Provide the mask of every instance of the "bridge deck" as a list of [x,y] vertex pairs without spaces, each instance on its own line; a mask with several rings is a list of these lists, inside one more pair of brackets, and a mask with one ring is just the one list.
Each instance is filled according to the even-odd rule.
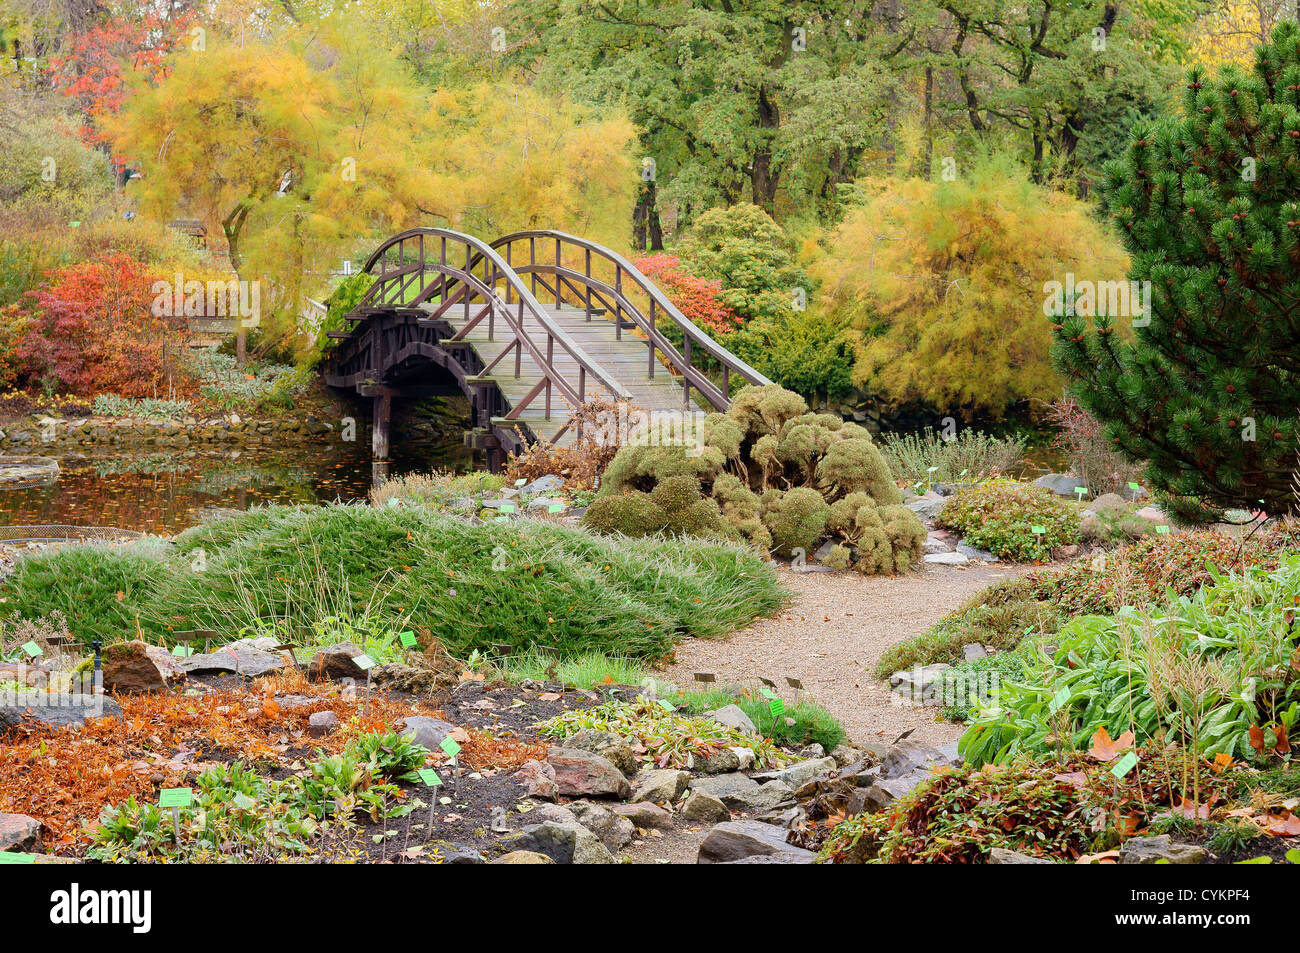
[[[684,394],[681,381],[657,360],[654,379],[649,377],[648,343],[626,327],[618,340],[614,322],[603,314],[593,314],[589,322],[582,308],[543,306],[559,327],[593,360],[600,365],[632,395],[633,404],[648,411],[683,410]],[[520,378],[514,377],[515,355],[507,354],[489,374],[512,407],[518,406],[544,375],[525,349],[520,360]],[[539,439],[550,441],[569,419],[569,406],[558,394],[553,395],[551,420],[546,420],[543,398],[538,398],[518,416],[528,426]],[[462,339],[473,347],[487,366],[503,351],[513,348],[514,336],[510,326],[498,319],[493,340],[489,341],[487,320],[481,322]],[[577,361],[557,346],[552,364],[576,385],[579,373]],[[528,315],[524,327],[534,341],[545,342],[546,334],[540,323]],[[443,317],[458,331],[465,325],[463,308],[453,306]],[[589,380],[586,395],[591,397],[603,394],[604,390]],[[473,315],[482,305],[477,302],[470,307]],[[566,443],[573,435],[569,432],[559,442]]]

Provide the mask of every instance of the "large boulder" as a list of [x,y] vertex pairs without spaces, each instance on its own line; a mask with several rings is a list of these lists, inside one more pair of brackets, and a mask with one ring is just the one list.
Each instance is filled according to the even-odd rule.
[[1143,837],[1131,838],[1124,842],[1120,850],[1120,864],[1200,864],[1209,861],[1209,852],[1204,848],[1199,846],[1174,842],[1167,834]]
[[682,807],[681,814],[684,819],[696,823],[705,823],[714,824],[730,820],[730,811],[722,801],[710,794],[696,790],[689,795]]
[[145,693],[167,691],[174,683],[185,680],[185,672],[178,660],[162,647],[149,645],[141,640],[133,640],[106,646],[102,651],[103,685],[106,691],[122,694]]
[[360,647],[350,642],[342,642],[321,649],[312,660],[309,667],[309,675],[314,679],[332,679],[336,680],[353,679],[366,680],[366,672],[353,661],[356,657],[365,654]]
[[[121,707],[117,702],[104,696],[74,695],[41,694],[19,695],[0,705],[0,729],[19,726],[26,717],[54,727],[81,726],[87,718],[112,717],[121,717]],[[52,699],[57,700],[57,704],[51,704]]]
[[636,775],[634,791],[631,800],[637,802],[674,803],[682,794],[691,778],[690,773],[676,769],[647,769]]
[[250,678],[255,678],[294,667],[292,661],[287,655],[249,644],[241,643],[232,643],[213,652],[176,659],[182,669],[189,674],[231,673]]
[[558,794],[555,770],[550,764],[529,759],[511,777],[524,786],[527,796],[549,801],[556,801]]
[[791,845],[786,842],[787,831],[782,828],[752,820],[721,822],[710,830],[700,845],[697,863],[702,864],[730,863],[757,856],[773,857],[773,862],[796,864],[812,864],[815,856],[811,851]]
[[625,776],[611,761],[599,755],[580,749],[558,747],[550,749],[547,760],[554,772],[557,793],[572,797],[610,796],[622,799],[629,796],[631,788]]
[[635,838],[635,826],[633,822],[601,805],[584,801],[570,803],[569,807],[579,824],[597,836],[611,852],[618,852]]
[[550,857],[557,864],[612,864],[615,859],[601,839],[579,824],[547,821],[540,824],[527,826],[517,833],[501,839],[500,845],[511,851],[529,851]]
[[704,792],[719,800],[731,810],[757,814],[781,809],[795,804],[793,790],[781,780],[773,779],[761,784],[749,777],[736,773],[695,778],[691,783],[692,790]]
[[563,747],[587,751],[605,758],[615,765],[627,777],[635,776],[639,768],[638,760],[630,744],[622,738],[612,733],[593,729],[582,729],[564,739]]
[[7,813],[0,813],[0,851],[7,852],[32,853],[39,849],[42,825],[40,821],[27,815]]

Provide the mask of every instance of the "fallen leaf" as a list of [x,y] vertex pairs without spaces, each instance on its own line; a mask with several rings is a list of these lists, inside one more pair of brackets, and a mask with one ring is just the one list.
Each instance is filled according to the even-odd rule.
[[1123,750],[1132,746],[1134,742],[1134,735],[1132,731],[1126,731],[1117,738],[1112,740],[1106,728],[1102,725],[1092,737],[1093,746],[1088,753],[1096,759],[1103,762],[1113,761]]

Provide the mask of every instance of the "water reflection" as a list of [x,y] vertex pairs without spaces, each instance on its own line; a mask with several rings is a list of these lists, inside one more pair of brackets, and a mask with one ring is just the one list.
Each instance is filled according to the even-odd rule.
[[400,474],[438,468],[464,470],[475,465],[470,452],[456,442],[438,446],[395,447],[392,461],[372,466],[368,444],[340,442],[329,446],[286,449],[255,448],[238,451],[193,450],[107,455],[67,455],[59,457],[61,472],[52,486],[0,490],[0,524],[68,524],[122,528],[167,535],[199,523],[204,510],[211,508],[245,509],[255,504],[351,501],[366,498],[373,481]]

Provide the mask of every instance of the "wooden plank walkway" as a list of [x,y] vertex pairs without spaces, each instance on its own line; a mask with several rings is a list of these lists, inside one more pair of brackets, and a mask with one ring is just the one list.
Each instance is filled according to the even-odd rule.
[[[684,392],[681,379],[673,377],[669,369],[656,359],[654,378],[649,377],[649,347],[646,340],[625,327],[619,340],[614,322],[604,314],[593,314],[589,322],[582,307],[542,305],[553,321],[594,361],[605,369],[632,397],[633,405],[649,411],[681,411],[684,407]],[[507,354],[489,375],[512,407],[518,406],[544,375],[525,348],[520,361],[520,377],[514,377],[515,355]],[[518,417],[541,440],[550,441],[569,419],[570,410],[566,401],[557,394],[553,395],[551,420],[545,420],[544,396],[536,398]],[[461,340],[472,346],[487,367],[502,352],[513,348],[514,332],[506,322],[497,318],[493,340],[489,340],[487,320],[482,321]],[[557,346],[552,363],[571,382],[578,382],[579,368],[576,360]],[[544,347],[547,332],[532,315],[525,316],[525,332]],[[443,316],[458,332],[465,324],[463,308],[454,305]],[[604,395],[604,389],[593,385],[588,377],[587,397]],[[483,304],[477,300],[471,304],[471,314],[476,314]],[[560,443],[568,443],[574,435],[566,432]],[[692,401],[690,410],[697,409]]]

